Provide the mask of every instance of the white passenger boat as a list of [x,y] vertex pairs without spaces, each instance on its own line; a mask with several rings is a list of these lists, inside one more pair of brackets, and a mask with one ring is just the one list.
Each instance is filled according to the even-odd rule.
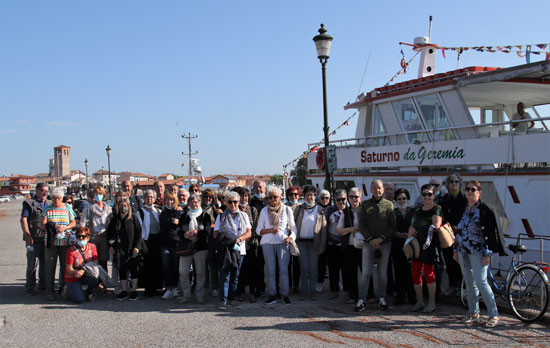
[[[372,180],[377,179],[393,182],[397,188],[408,188],[412,202],[419,194],[420,187],[433,178],[443,181],[450,173],[457,173],[465,180],[476,179],[482,183],[484,201],[493,207],[503,231],[512,237],[520,236],[531,251],[530,259],[550,261],[550,239],[543,243],[536,236],[550,237],[550,123],[550,60],[506,68],[484,67],[476,66],[435,74],[435,46],[426,38],[416,38],[414,50],[421,50],[418,78],[378,88],[360,95],[355,102],[347,104],[344,109],[356,109],[359,113],[355,138],[330,141],[336,148],[336,168],[331,172],[335,188],[361,187],[366,197]],[[325,182],[323,151],[308,156],[308,178],[321,188]],[[531,116],[535,126],[521,133],[511,128],[511,121],[519,101],[525,103],[525,109]],[[309,144],[310,149],[323,144]]]

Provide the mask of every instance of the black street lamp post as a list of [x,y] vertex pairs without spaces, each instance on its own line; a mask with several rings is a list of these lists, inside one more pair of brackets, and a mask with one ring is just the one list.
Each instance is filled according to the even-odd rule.
[[331,43],[333,39],[330,35],[326,34],[327,31],[322,23],[320,29],[318,30],[319,34],[314,37],[313,40],[315,42],[318,58],[322,66],[323,107],[324,117],[324,125],[323,129],[324,135],[324,151],[325,159],[324,163],[325,167],[325,181],[324,188],[330,191],[332,187],[328,164],[328,156],[329,136],[328,115],[327,104],[326,81],[326,64],[329,58]]
[[108,184],[109,192],[109,199],[112,199],[111,184],[111,176],[110,163],[110,159],[111,149],[109,145],[108,145],[106,149],[105,149],[107,154],[108,160],[108,174],[109,186]]

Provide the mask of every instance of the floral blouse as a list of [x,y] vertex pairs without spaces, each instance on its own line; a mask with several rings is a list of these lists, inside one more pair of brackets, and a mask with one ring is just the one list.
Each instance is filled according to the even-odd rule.
[[481,254],[484,256],[490,256],[492,253],[486,246],[481,228],[480,217],[480,211],[479,209],[480,201],[477,201],[470,209],[466,209],[457,227],[456,244],[455,242],[454,250],[459,252],[463,255],[470,254]]

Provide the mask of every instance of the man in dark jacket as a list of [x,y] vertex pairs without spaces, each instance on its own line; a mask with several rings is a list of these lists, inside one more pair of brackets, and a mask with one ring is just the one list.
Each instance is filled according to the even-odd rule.
[[45,289],[45,255],[44,232],[40,230],[42,219],[42,213],[49,203],[46,198],[49,191],[47,184],[39,182],[36,186],[36,191],[33,197],[24,201],[23,204],[20,222],[23,233],[23,239],[26,243],[27,251],[26,289],[29,296],[35,295],[36,275],[36,270],[39,269],[39,289]]

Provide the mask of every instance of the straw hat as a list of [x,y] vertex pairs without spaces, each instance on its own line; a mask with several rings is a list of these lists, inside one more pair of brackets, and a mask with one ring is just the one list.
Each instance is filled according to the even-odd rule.
[[410,258],[418,259],[420,256],[420,246],[418,241],[417,238],[413,238],[408,244],[404,246],[403,251],[407,259],[412,259]]

